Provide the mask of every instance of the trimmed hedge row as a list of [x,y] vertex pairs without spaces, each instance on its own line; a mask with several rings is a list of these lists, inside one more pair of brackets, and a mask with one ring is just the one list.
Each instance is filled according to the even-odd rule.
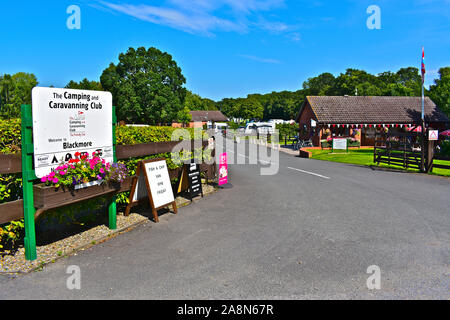
[[16,153],[20,152],[21,148],[21,119],[14,119],[4,120],[0,119],[0,153]]

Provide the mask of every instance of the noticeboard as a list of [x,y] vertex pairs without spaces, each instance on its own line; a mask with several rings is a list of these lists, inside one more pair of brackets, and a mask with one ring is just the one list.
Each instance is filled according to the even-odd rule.
[[333,150],[347,150],[348,148],[347,139],[345,138],[334,138],[333,141],[332,146]]
[[125,215],[129,214],[131,207],[144,200],[148,199],[150,203],[155,222],[159,221],[157,213],[158,209],[171,205],[176,214],[177,210],[169,174],[167,164],[165,159],[152,159],[150,160],[145,160],[138,163],[137,172],[136,176],[134,179],[130,193],[129,204],[126,209]]
[[61,162],[71,160],[77,151],[83,154],[97,152],[108,162],[114,162],[112,119],[112,96],[110,92],[53,88],[35,87],[32,91],[32,113],[33,125],[34,167],[36,176],[40,178],[50,173],[52,168],[57,167]]

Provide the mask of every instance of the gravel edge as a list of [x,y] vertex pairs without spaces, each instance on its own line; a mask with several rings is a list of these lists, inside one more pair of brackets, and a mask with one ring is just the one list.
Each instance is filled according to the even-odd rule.
[[[99,225],[87,230],[49,244],[37,247],[37,259],[32,261],[25,260],[23,246],[13,255],[7,255],[0,258],[0,276],[16,276],[31,273],[38,270],[42,270],[48,264],[53,263],[59,260],[73,255],[80,251],[87,249],[116,237],[124,233],[128,232],[145,223],[151,221],[146,217],[136,213],[132,213],[127,217],[123,216],[123,212],[117,213],[117,229],[111,231],[106,225]],[[181,208],[197,202],[203,200],[201,197],[197,198],[192,202],[184,197],[178,196],[176,199],[177,208]],[[210,185],[203,184],[204,197],[214,194],[219,190],[215,187]],[[76,245],[64,250],[65,244],[76,242]],[[98,237],[89,236],[96,233],[101,233]]]

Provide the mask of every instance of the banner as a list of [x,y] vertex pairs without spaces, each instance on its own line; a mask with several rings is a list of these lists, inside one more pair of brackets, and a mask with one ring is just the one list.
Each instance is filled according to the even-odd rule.
[[218,185],[220,186],[228,183],[228,172],[227,157],[227,153],[223,153],[220,155],[219,164],[219,174]]

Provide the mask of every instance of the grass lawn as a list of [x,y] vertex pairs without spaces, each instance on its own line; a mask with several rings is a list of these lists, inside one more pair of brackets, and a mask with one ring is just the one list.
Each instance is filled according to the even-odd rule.
[[[373,149],[351,149],[346,153],[342,153],[338,152],[332,153],[332,150],[322,150],[318,149],[316,150],[309,150],[312,154],[312,159],[354,164],[368,166],[376,166],[376,163],[373,162]],[[431,174],[446,176],[450,176],[450,170],[444,169],[439,169],[435,168]],[[384,167],[398,169],[403,169],[403,167],[394,165],[380,164],[379,167]],[[434,163],[437,164],[441,164],[450,165],[450,161],[435,160]],[[419,172],[419,170],[412,169],[408,169],[408,171],[415,172]]]

